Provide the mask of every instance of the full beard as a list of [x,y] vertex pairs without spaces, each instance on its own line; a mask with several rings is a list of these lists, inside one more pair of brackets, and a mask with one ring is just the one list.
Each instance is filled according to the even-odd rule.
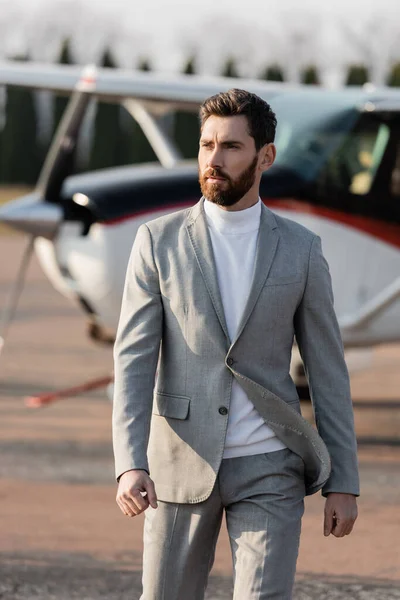
[[[257,153],[253,160],[247,168],[234,181],[219,169],[208,169],[205,174],[199,174],[199,182],[203,196],[208,200],[220,206],[227,207],[235,205],[250,190],[254,183],[258,158]],[[224,177],[226,184],[224,190],[216,183],[209,183],[207,178],[212,176],[217,177]]]

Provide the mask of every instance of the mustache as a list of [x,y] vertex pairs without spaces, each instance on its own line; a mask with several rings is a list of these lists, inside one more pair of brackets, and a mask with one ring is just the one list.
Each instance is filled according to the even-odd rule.
[[221,170],[217,168],[210,168],[204,172],[203,177],[204,178],[214,177],[218,177],[223,178],[229,181],[230,181],[230,177]]

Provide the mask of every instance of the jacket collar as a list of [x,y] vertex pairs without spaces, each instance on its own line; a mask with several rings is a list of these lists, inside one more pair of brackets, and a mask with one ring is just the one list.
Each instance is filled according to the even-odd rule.
[[204,209],[204,197],[193,207],[189,213],[187,229],[194,252],[207,289],[223,331],[230,344],[230,340],[218,283],[216,266],[213,252],[211,239]]
[[[223,306],[218,283],[216,266],[204,208],[204,197],[189,211],[187,225],[187,229],[194,252],[207,289],[226,339],[231,343],[226,323]],[[253,279],[248,298],[237,333],[234,344],[241,334],[253,310],[267,278],[275,256],[279,238],[279,229],[274,214],[262,203],[260,223],[257,244]]]

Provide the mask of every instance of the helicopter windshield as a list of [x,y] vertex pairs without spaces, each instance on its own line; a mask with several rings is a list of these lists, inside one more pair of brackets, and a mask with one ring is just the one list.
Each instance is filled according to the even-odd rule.
[[273,109],[277,116],[278,123],[275,143],[277,148],[276,166],[293,171],[303,180],[310,181],[316,178],[321,169],[327,162],[330,157],[341,144],[357,120],[360,114],[356,108],[357,102],[349,98],[337,95],[328,96],[323,99],[319,94],[309,93],[298,96],[291,94],[274,97]]

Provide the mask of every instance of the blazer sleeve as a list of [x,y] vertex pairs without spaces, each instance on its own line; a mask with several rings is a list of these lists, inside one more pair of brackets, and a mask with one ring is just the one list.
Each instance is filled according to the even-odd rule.
[[303,297],[295,315],[295,334],[300,353],[303,360],[308,381],[317,429],[328,449],[332,465],[331,475],[322,490],[324,496],[332,492],[339,492],[359,495],[359,481],[357,455],[357,446],[348,372],[344,357],[344,351],[339,327],[334,309],[331,279],[328,265],[322,253],[320,237],[315,236],[312,242],[309,258],[308,276]]
[[146,225],[141,225],[136,236],[128,265],[119,322],[114,349],[114,371],[113,430],[113,442],[117,480],[125,472],[132,469],[143,469],[148,471],[147,450],[153,399],[153,391],[162,331],[163,312],[158,273],[154,260],[151,233]]

